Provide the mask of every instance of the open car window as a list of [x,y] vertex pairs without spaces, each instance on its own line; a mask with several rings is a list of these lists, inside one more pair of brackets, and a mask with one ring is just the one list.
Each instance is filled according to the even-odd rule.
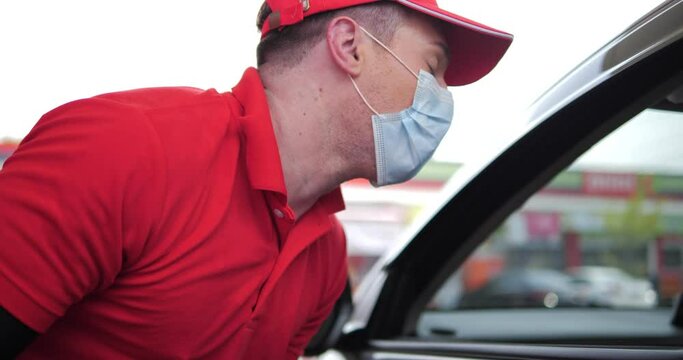
[[596,144],[527,201],[501,224],[444,283],[425,308],[417,323],[417,337],[426,339],[447,338],[466,340],[577,343],[607,344],[610,338],[665,337],[676,331],[670,324],[673,301],[683,290],[683,137],[683,105],[678,93],[673,93],[655,107],[643,111]]

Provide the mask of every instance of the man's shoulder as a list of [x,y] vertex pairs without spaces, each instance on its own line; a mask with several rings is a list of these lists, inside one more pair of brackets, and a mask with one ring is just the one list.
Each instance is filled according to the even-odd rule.
[[[133,118],[146,117],[157,112],[173,113],[174,109],[195,107],[207,110],[214,109],[218,112],[223,112],[228,108],[232,97],[229,93],[220,94],[214,89],[205,90],[189,87],[157,87],[155,88],[142,88],[101,94],[88,98],[80,99],[63,104],[48,112],[41,117],[39,123],[66,117],[82,116],[102,121],[108,118],[117,119],[119,123],[130,122]],[[212,108],[209,104],[215,104]]]
[[207,89],[207,90],[191,87],[149,87],[116,92],[107,93],[95,96],[91,99],[109,101],[124,106],[137,109],[143,111],[152,111],[158,109],[162,109],[192,106],[214,101],[220,102],[225,100],[225,94],[218,93],[215,89]]
[[[201,159],[194,153],[200,153],[207,157],[216,152],[226,134],[231,135],[237,134],[231,102],[234,102],[230,93],[219,93],[214,89],[206,90],[188,87],[165,87],[163,88],[144,88],[103,94],[66,103],[44,114],[24,140],[24,144],[39,138],[53,143],[57,139],[65,139],[77,135],[81,142],[86,141],[94,147],[103,148],[107,144],[118,142],[127,146],[116,146],[113,150],[124,148],[158,147],[166,158],[179,160],[190,159]],[[75,141],[69,141],[66,145],[74,146]],[[130,152],[132,157],[136,157],[135,152]],[[191,152],[183,157],[183,152]],[[229,136],[230,141],[236,136]]]

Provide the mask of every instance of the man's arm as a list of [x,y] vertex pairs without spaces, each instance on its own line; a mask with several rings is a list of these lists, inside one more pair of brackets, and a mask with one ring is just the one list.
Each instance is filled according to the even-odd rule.
[[[157,204],[158,200],[149,198],[148,182],[159,186],[155,176],[164,174],[159,161],[160,153],[144,115],[119,104],[99,99],[88,99],[69,103],[44,115],[13,154],[6,160],[0,174],[0,305],[4,310],[1,333],[4,346],[13,346],[15,335],[20,341],[26,331],[16,324],[16,319],[38,333],[43,333],[72,306],[94,291],[108,287],[116,278],[125,260],[138,255],[149,232],[149,212],[140,209],[152,208],[141,204]],[[29,342],[17,341],[16,346]]]
[[4,308],[0,307],[0,359],[7,359],[15,357],[35,339],[38,334],[30,328],[18,320],[8,312]]

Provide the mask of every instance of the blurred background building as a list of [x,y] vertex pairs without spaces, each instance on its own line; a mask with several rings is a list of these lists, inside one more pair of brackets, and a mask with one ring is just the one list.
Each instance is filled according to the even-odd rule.
[[15,141],[6,139],[0,139],[0,169],[1,169],[4,162],[11,154],[14,150],[18,144]]

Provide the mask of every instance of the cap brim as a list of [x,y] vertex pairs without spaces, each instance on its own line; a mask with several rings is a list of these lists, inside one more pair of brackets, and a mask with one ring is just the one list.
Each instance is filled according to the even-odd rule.
[[445,80],[448,85],[455,86],[470,84],[482,78],[496,66],[507,50],[512,42],[513,38],[511,34],[489,27],[441,9],[434,3],[405,0],[394,0],[400,4],[444,22],[447,42],[451,53],[449,65],[445,74]]

